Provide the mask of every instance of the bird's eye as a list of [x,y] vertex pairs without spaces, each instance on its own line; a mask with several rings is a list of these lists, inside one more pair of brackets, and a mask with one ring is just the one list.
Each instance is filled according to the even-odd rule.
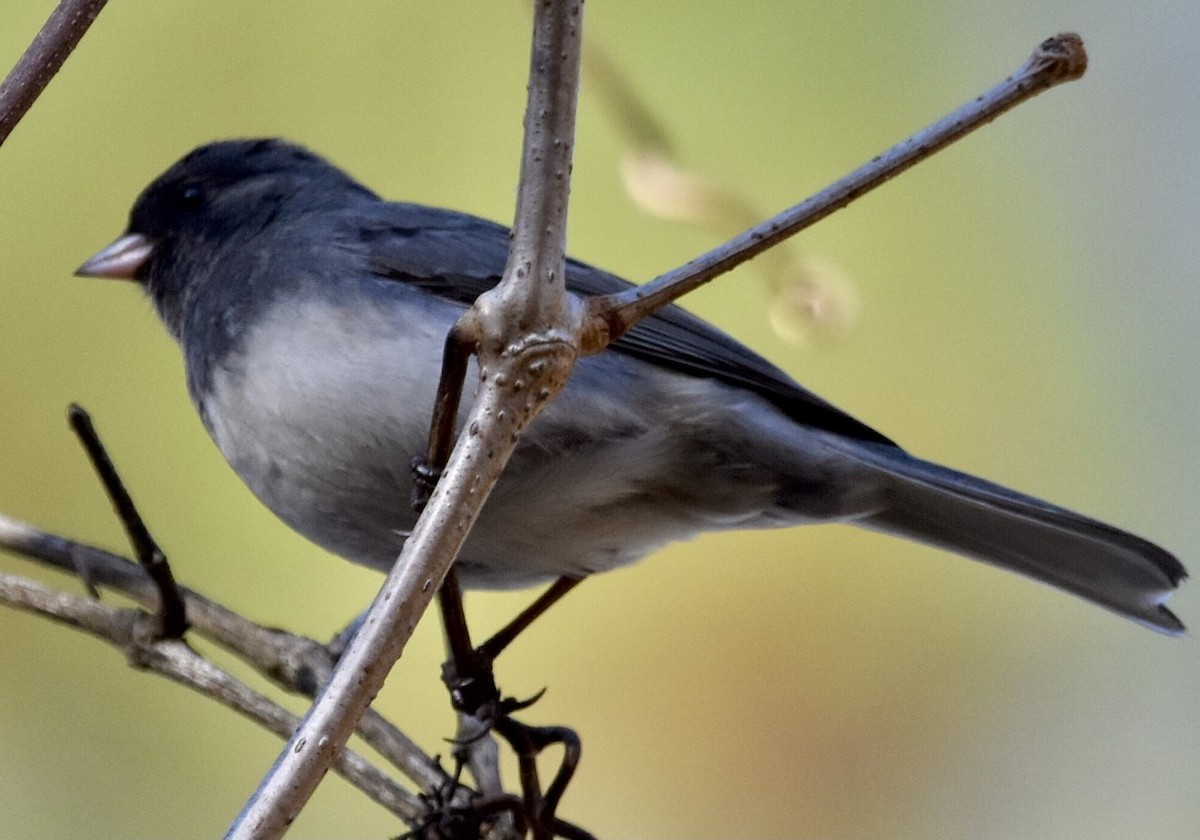
[[188,185],[183,188],[179,194],[179,199],[184,208],[191,210],[198,209],[204,202],[204,194],[202,188],[196,185]]

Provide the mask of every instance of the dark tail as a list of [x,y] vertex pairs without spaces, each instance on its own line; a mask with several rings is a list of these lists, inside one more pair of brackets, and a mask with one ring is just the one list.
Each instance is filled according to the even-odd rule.
[[1183,623],[1163,605],[1187,573],[1175,556],[1142,538],[989,482],[911,457],[895,447],[856,442],[848,453],[885,473],[893,479],[887,509],[856,524],[943,548],[1032,577],[1075,594],[1161,632],[1176,635],[1186,632]]

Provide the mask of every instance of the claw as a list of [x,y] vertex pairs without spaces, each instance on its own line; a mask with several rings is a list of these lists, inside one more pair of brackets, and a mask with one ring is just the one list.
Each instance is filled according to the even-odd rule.
[[[477,798],[468,809],[476,822],[488,807],[511,811],[522,831],[531,827],[535,837],[563,837],[572,840],[593,840],[587,832],[558,818],[555,812],[580,760],[581,748],[579,736],[568,727],[535,727],[517,721],[513,715],[532,706],[544,696],[546,688],[525,699],[502,697],[494,680],[493,661],[521,631],[580,581],[561,577],[528,608],[481,646],[473,647],[463,612],[461,590],[452,566],[438,594],[450,657],[442,666],[442,680],[449,691],[454,710],[478,722],[479,731],[449,740],[461,762],[469,749],[493,731],[505,741],[517,755],[521,779],[522,797],[503,795],[486,804]],[[551,782],[543,794],[537,766],[538,755],[553,744],[563,746],[563,757]],[[442,814],[443,822],[437,824],[428,817],[424,825],[442,833],[456,819],[455,828],[460,828],[465,815],[443,805],[430,811]],[[413,459],[415,500],[419,490],[436,472],[429,469],[421,458]]]
[[456,761],[464,762],[459,756],[459,751],[464,749],[480,741],[493,731],[494,722],[490,720],[488,721],[482,721],[479,731],[468,736],[442,739],[455,748]]
[[417,455],[412,458],[410,465],[413,476],[413,485],[410,502],[414,510],[418,512],[422,511],[428,502],[443,470],[429,464],[424,455]]
[[530,707],[540,700],[545,694],[547,689],[543,688],[532,696],[522,700],[518,700],[515,698],[503,698],[498,705],[498,711],[500,715],[508,716],[515,712],[521,711]]

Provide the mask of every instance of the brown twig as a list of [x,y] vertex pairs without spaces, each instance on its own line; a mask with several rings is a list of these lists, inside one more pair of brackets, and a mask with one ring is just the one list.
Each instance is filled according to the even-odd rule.
[[139,564],[144,568],[158,591],[158,600],[156,614],[158,639],[181,638],[188,628],[185,604],[165,555],[151,534],[119,475],[93,424],[90,416],[82,406],[72,403],[68,410],[69,423],[86,451],[126,532]]
[[[229,651],[286,690],[312,696],[331,674],[334,665],[327,648],[317,641],[258,624],[186,588],[180,588],[194,632]],[[0,514],[0,547],[73,575],[83,566],[95,585],[115,591],[152,610],[157,602],[157,590],[143,568],[128,559],[45,531]],[[367,743],[422,789],[431,790],[444,782],[444,776],[436,762],[378,713],[369,712],[360,723],[359,733]]]
[[584,348],[586,352],[597,352],[646,316],[806,228],[1021,103],[1058,84],[1082,77],[1088,63],[1081,37],[1068,33],[1049,38],[1038,46],[1028,61],[1007,79],[940,120],[913,135],[801,203],[753,227],[733,239],[678,268],[634,289],[588,301],[594,332]]
[[[137,609],[122,609],[103,604],[93,599],[70,596],[39,583],[6,573],[0,573],[0,601],[20,609],[35,613],[75,628],[108,642],[123,651],[132,666],[159,674],[215,700],[281,737],[287,737],[299,720],[277,704],[194,652],[182,640],[158,638],[156,617]],[[355,753],[344,749],[339,755],[333,769],[381,805],[410,823],[422,816],[424,809],[419,799]]]
[[105,5],[108,0],[61,0],[33,41],[0,85],[0,146],[4,142],[61,67]]

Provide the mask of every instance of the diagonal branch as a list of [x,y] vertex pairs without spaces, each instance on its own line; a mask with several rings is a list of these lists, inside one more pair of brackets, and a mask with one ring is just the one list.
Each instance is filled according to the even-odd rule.
[[62,0],[0,86],[0,146],[2,144],[58,71],[105,5],[108,0]]
[[[181,588],[193,632],[229,651],[286,690],[310,696],[329,679],[334,665],[328,649],[317,641],[257,624],[187,588]],[[82,574],[97,586],[120,593],[147,609],[154,609],[158,602],[158,590],[143,568],[126,558],[53,534],[0,514],[0,547],[72,575]],[[360,723],[359,736],[423,790],[432,790],[445,781],[438,764],[378,713],[369,712]],[[12,603],[1,594],[0,602]],[[279,733],[286,737],[292,729]]]
[[68,408],[69,423],[77,435],[101,481],[125,530],[139,563],[146,571],[158,590],[158,600],[156,614],[159,638],[182,638],[188,627],[184,602],[165,555],[151,535],[100,438],[87,411],[80,405],[73,403]]
[[1024,65],[998,85],[943,118],[906,139],[808,199],[755,226],[726,243],[637,288],[588,301],[594,331],[586,352],[596,352],[653,312],[817,222],[1009,110],[1056,85],[1080,78],[1086,70],[1087,56],[1080,36],[1068,32],[1043,41]]
[[482,297],[466,316],[464,332],[475,346],[484,379],[470,417],[445,471],[395,565],[326,687],[227,836],[240,839],[280,837],[305,803],[380,687],[446,574],[524,428],[563,385],[576,356],[574,336],[579,324],[579,309],[567,301],[564,273],[565,225],[578,79],[582,0],[542,0],[536,5],[522,173],[513,245],[505,278],[492,294]]
[[[0,602],[44,616],[82,631],[107,642],[124,652],[132,666],[159,674],[215,700],[281,737],[285,737],[295,728],[297,717],[196,653],[182,640],[161,638],[156,616],[138,609],[122,609],[66,594],[14,575],[0,572]],[[412,822],[425,812],[418,798],[401,787],[358,754],[345,750],[339,754],[333,769],[381,805],[401,818]]]

